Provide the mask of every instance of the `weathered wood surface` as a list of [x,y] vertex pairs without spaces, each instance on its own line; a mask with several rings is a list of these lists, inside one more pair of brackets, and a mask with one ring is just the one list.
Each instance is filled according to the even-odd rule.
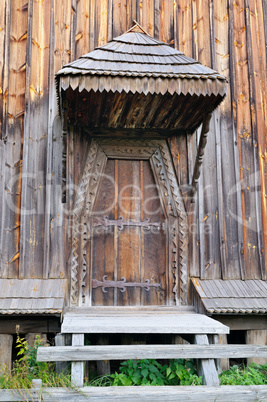
[[[128,287],[126,291],[122,293],[123,287],[117,288],[115,282],[111,288],[102,289],[101,285],[89,291],[92,295],[92,305],[165,305],[168,299],[172,298],[172,288],[169,295],[167,282],[170,270],[166,270],[167,236],[164,227],[166,217],[161,206],[160,201],[152,171],[148,160],[120,160],[116,159],[107,161],[104,179],[100,183],[93,210],[92,229],[90,229],[91,239],[92,266],[90,276],[96,283],[101,283],[105,275],[107,281],[121,281],[121,278],[125,278],[128,284],[145,284],[145,280],[149,280],[152,286],[148,291],[136,285]],[[158,229],[142,226],[148,218],[152,224],[159,224]],[[120,157],[128,157],[126,148]],[[161,285],[159,290],[152,285],[156,283]],[[136,227],[126,223],[131,221],[136,223]],[[107,227],[102,226],[107,216]]]
[[208,360],[224,358],[230,358],[267,357],[267,347],[260,345],[225,345],[221,344],[215,345],[214,344],[203,344],[187,345],[104,345],[77,347],[71,346],[59,347],[38,347],[37,361],[72,361],[109,360],[146,359],[144,358],[165,359],[177,358],[188,359],[208,359]]
[[133,316],[128,316],[127,313],[118,315],[110,312],[103,315],[79,315],[65,314],[62,326],[61,333],[159,333],[194,334],[204,334],[229,333],[229,328],[214,320],[204,315],[196,314],[166,314],[158,314],[150,315],[149,312],[145,315],[134,314]]
[[[68,246],[71,221],[67,218],[72,203],[70,191],[67,205],[60,202],[62,140],[60,130],[53,130],[56,111],[56,100],[53,74],[65,64],[122,33],[131,26],[133,18],[138,20],[149,33],[171,44],[207,65],[216,68],[229,79],[228,96],[212,120],[201,177],[203,187],[196,202],[196,231],[193,235],[192,273],[203,278],[252,278],[265,279],[267,238],[266,225],[266,160],[267,156],[266,111],[266,0],[243,0],[235,4],[226,0],[214,1],[179,0],[171,3],[167,0],[151,0],[147,2],[108,0],[101,2],[81,0],[77,2],[48,0],[41,2],[34,0],[28,2],[5,0],[0,19],[0,124],[1,130],[0,201],[1,205],[0,230],[1,256],[0,263],[1,277],[48,277],[59,278],[67,276]],[[86,139],[74,130],[72,140],[68,145],[68,164],[67,185],[78,184],[87,148]],[[185,147],[194,161],[196,139],[194,135],[186,140]],[[150,98],[141,104],[141,114],[156,106]],[[32,212],[27,216],[20,213],[20,207]],[[193,172],[188,161],[188,183]],[[157,108],[162,106],[158,98]],[[198,263],[199,256],[201,264],[200,270]]]
[[[204,383],[209,386],[218,386],[220,385],[220,381],[218,375],[217,369],[215,363],[214,356],[213,354],[211,359],[209,354],[209,358],[205,358],[198,360],[198,375],[203,376],[204,378]],[[203,334],[204,335],[195,335],[194,339],[194,343],[198,346],[202,346],[205,351],[207,347],[208,351],[210,346],[209,343],[208,336]],[[224,355],[228,353],[230,351],[224,351]]]
[[[81,358],[79,361],[71,359],[70,358],[71,364],[71,381],[74,385],[78,387],[82,387],[83,386],[84,378],[84,364]],[[83,348],[84,342],[84,334],[79,334],[73,333],[72,336],[72,347],[82,346]],[[64,346],[63,349],[65,348]]]
[[[77,402],[90,400],[91,401],[130,401],[134,402],[138,400],[154,402],[155,401],[169,401],[212,402],[216,401],[221,402],[233,401],[252,402],[265,401],[267,397],[267,386],[262,385],[258,386],[221,386],[217,387],[201,386],[194,387],[190,386],[167,386],[159,387],[155,386],[131,387],[83,387],[81,391],[76,391],[64,388],[42,388],[42,400],[46,402],[52,402],[56,400],[65,401],[72,401]],[[0,390],[0,402],[17,401],[39,401],[38,396],[33,390]]]
[[39,317],[33,316],[32,318],[28,318],[22,317],[23,318],[9,316],[3,315],[0,321],[0,334],[16,334],[18,325],[20,329],[20,333],[25,334],[30,333],[40,333],[38,332],[46,333],[51,332],[56,333],[60,333],[60,318],[54,317]]

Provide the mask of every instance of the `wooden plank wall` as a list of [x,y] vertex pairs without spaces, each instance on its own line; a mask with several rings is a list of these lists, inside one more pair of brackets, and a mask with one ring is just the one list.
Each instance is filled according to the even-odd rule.
[[[85,0],[3,0],[0,15],[0,128],[1,132],[0,153],[0,277],[66,277],[66,259],[69,234],[67,214],[72,202],[61,204],[62,136],[57,110],[54,75],[63,65],[128,30],[135,18],[152,35],[165,41],[228,77],[229,83],[228,97],[213,116],[200,183],[201,187],[195,204],[190,204],[190,220],[194,225],[190,243],[191,273],[204,278],[266,278],[267,269],[264,254],[267,250],[267,214],[266,209],[267,175],[266,160],[267,156],[266,81],[267,8],[265,0],[216,1],[212,0]],[[170,144],[181,185],[187,185],[192,173],[193,159],[196,150],[197,134],[170,140]],[[72,165],[79,173],[83,162],[83,142],[78,146],[75,139],[68,144],[69,157],[67,163],[70,171]],[[66,179],[69,184],[74,183],[76,178],[71,175]]]

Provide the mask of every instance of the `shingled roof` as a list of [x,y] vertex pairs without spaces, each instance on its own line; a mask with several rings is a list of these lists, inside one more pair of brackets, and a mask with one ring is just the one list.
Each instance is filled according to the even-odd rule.
[[[60,85],[64,90],[70,86],[73,90],[78,87],[81,92],[84,88],[102,91],[108,91],[150,93],[168,93],[207,95],[219,95],[223,98],[226,93],[225,77],[195,60],[186,56],[181,52],[173,48],[167,44],[150,36],[136,23],[129,31],[93,51],[66,65],[57,73],[57,77],[61,81]],[[110,80],[111,76],[115,80]]]
[[205,312],[209,314],[267,314],[267,282],[260,280],[224,280],[220,279],[214,280],[201,280],[197,278],[191,278],[192,280],[194,293],[195,306],[199,305],[200,309],[205,309],[199,312]]
[[4,314],[8,315],[15,314],[51,314],[60,315],[63,311],[67,281],[66,279],[46,279],[48,280],[40,279],[0,279],[0,315]]

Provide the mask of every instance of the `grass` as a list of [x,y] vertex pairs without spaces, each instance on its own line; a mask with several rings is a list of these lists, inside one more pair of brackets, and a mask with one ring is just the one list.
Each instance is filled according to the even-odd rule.
[[32,347],[28,345],[28,342],[17,334],[16,347],[18,350],[17,356],[20,358],[14,362],[11,372],[10,373],[4,365],[0,369],[0,389],[29,389],[32,385],[31,383],[33,379],[41,379],[44,386],[51,387],[72,387],[70,375],[58,374],[55,371],[55,365],[51,363],[36,362],[37,348],[44,345],[44,341],[37,336],[34,344]]
[[[85,382],[85,386],[92,386],[101,387],[110,386],[177,385],[202,385],[202,378],[197,376],[196,369],[193,360],[176,359],[172,360],[167,364],[162,364],[156,360],[148,359],[142,360],[129,360],[121,363],[118,371],[112,374],[93,378],[92,380]],[[44,387],[59,387],[70,388],[79,391],[71,383],[71,377],[69,373],[63,374],[57,374],[55,370],[55,364],[36,361],[37,349],[40,346],[44,346],[44,342],[37,336],[33,347],[29,346],[26,340],[17,334],[16,346],[18,350],[17,354],[19,359],[15,361],[11,373],[4,366],[0,367],[0,389],[27,389],[32,388],[32,379],[41,379]],[[220,385],[267,385],[267,364],[261,365],[252,364],[246,367],[243,365],[239,366],[235,365],[220,375]]]
[[267,364],[263,365],[258,365],[253,363],[248,366],[240,365],[234,365],[228,370],[220,374],[220,384],[223,385],[267,385]]

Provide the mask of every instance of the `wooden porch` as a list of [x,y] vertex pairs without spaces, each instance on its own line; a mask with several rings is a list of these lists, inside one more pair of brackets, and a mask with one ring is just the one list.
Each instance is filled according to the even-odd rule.
[[205,315],[196,313],[192,306],[163,307],[159,306],[137,307],[121,307],[99,306],[87,307],[68,308],[64,314],[61,330],[62,333],[75,333],[79,334],[90,333],[130,333],[136,333],[145,334],[149,333],[164,334],[218,334],[222,333],[225,334],[229,333],[229,328],[217,321]]

